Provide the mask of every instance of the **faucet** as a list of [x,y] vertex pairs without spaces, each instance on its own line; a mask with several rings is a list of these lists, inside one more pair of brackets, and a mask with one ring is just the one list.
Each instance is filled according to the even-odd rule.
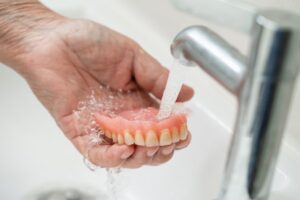
[[251,27],[251,51],[249,55],[245,56],[208,28],[203,26],[192,26],[185,29],[176,36],[171,46],[172,55],[186,66],[197,65],[202,68],[229,91],[237,97],[239,108],[226,165],[222,185],[218,199],[223,200],[265,200],[269,198],[270,190],[282,139],[284,129],[298,72],[300,60],[300,16],[285,11],[271,10],[262,10],[255,13]]

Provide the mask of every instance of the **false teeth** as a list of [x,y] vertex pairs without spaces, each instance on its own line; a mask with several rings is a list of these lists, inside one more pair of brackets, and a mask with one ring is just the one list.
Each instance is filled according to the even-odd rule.
[[178,130],[175,126],[172,130],[172,142],[174,143],[178,143],[176,142],[180,141],[180,135]]
[[[181,140],[185,140],[188,135],[187,125],[186,124],[187,120],[185,114],[177,114],[173,115],[168,118],[161,120],[157,121],[155,117],[158,111],[156,108],[147,108],[143,110],[137,110],[125,111],[118,114],[118,116],[112,117],[104,115],[97,113],[95,115],[95,119],[99,127],[103,127],[103,133],[109,138],[111,138],[114,143],[130,145],[135,144],[137,145],[150,147],[157,146],[164,146],[179,142]],[[136,118],[137,115],[141,118]]]
[[124,144],[124,139],[122,134],[118,134],[117,141],[118,139],[118,144]]
[[170,130],[168,129],[163,129],[161,132],[160,136],[160,140],[159,142],[160,146],[163,146],[172,144],[172,138],[170,132]]
[[135,132],[135,144],[143,146],[145,146],[145,141],[143,136],[141,132],[141,130],[140,132],[139,130]]
[[185,140],[187,137],[188,133],[187,132],[187,128],[186,124],[183,124],[180,129],[180,138],[181,140]]
[[124,133],[124,138],[126,146],[127,145],[131,145],[135,143],[133,142],[135,142],[133,137],[128,130],[125,130]]
[[159,142],[155,132],[151,130],[147,132],[146,139],[146,143],[145,143],[147,147],[150,147],[159,146]]
[[114,143],[118,143],[116,142],[118,141],[116,133],[112,133],[112,139]]

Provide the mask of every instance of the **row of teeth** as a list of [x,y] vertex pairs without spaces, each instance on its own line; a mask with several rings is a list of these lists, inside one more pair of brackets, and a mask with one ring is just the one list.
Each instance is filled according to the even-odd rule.
[[161,130],[159,134],[152,130],[150,130],[145,134],[144,134],[140,131],[135,131],[134,135],[127,130],[126,130],[121,134],[119,134],[112,132],[108,130],[105,130],[104,133],[107,137],[112,139],[114,143],[130,145],[134,144],[142,146],[152,147],[157,146],[164,146],[179,142],[181,140],[185,140],[187,137],[188,133],[186,124],[183,124],[179,129],[176,127],[171,128],[173,129],[165,129]]

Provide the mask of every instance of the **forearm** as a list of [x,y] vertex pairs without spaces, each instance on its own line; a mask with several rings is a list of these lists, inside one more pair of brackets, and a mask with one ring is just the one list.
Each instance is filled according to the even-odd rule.
[[34,40],[41,36],[46,30],[49,25],[58,18],[61,18],[57,14],[51,11],[36,0],[0,0],[0,61],[10,66],[19,72],[19,70],[14,68],[21,66],[20,65],[22,55],[29,51]]

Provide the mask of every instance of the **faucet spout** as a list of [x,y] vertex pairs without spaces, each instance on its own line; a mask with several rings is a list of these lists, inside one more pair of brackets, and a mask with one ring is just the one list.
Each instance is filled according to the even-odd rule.
[[299,69],[300,31],[300,16],[282,11],[267,10],[258,12],[253,25],[251,54],[245,57],[216,34],[203,26],[196,26],[185,29],[177,35],[171,47],[172,55],[187,65],[196,64],[201,67],[231,92],[238,97],[239,111],[224,174],[223,184],[219,200],[264,200],[268,199],[285,126],[289,107]]
[[171,46],[171,51],[174,57],[184,64],[188,65],[192,65],[196,64],[201,67],[216,80],[227,89],[234,94],[237,94],[240,90],[241,87],[244,80],[246,69],[245,57],[237,50],[229,44],[222,38],[212,31],[207,28],[203,26],[192,26],[185,29],[178,34],[175,38]]

